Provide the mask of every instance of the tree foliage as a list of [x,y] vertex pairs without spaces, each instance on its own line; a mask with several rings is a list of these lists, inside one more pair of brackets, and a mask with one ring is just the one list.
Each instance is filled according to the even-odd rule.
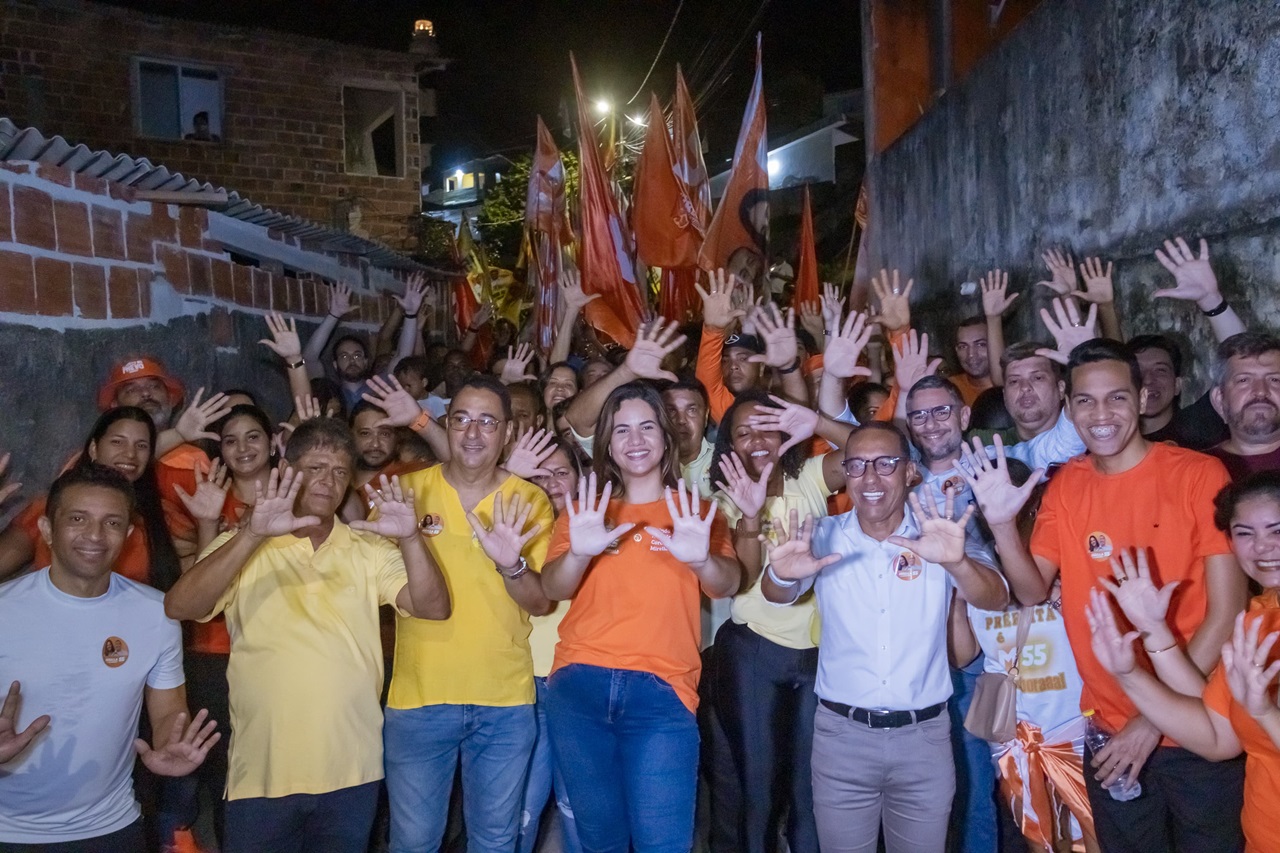
[[[503,180],[487,189],[478,219],[479,239],[484,246],[491,264],[509,269],[514,267],[518,259],[522,238],[526,198],[532,165],[532,155],[526,154],[514,159],[510,168],[503,171]],[[566,196],[575,199],[578,189],[578,161],[575,153],[566,150],[562,155],[566,173]]]

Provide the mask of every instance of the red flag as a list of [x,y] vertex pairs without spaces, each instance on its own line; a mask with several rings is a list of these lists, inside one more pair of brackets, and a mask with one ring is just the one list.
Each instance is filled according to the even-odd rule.
[[562,248],[571,238],[566,214],[565,193],[565,171],[558,147],[539,115],[537,123],[537,144],[532,165],[525,211],[526,240],[531,262],[527,271],[535,288],[535,343],[545,356],[551,349],[558,305],[558,282],[562,266]]
[[700,253],[699,264],[706,270],[724,268],[757,287],[765,270],[768,233],[768,154],[765,107],[763,96],[761,38],[758,33],[755,75],[737,141],[732,169],[725,191],[715,211]]
[[813,222],[810,199],[809,188],[807,183],[804,190],[804,203],[802,215],[798,258],[796,267],[793,303],[797,306],[806,302],[818,302],[820,297],[819,288],[819,280]]
[[597,329],[625,347],[632,346],[644,311],[631,252],[631,237],[619,214],[609,181],[602,164],[598,144],[582,93],[578,70],[571,54],[572,72],[577,100],[580,162],[581,244],[579,258],[583,288],[588,294],[600,294],[602,298],[588,303],[585,309],[587,320]]
[[638,257],[648,266],[665,268],[695,266],[702,236],[696,220],[696,213],[676,172],[671,144],[662,110],[656,95],[652,95],[645,141],[636,169],[632,205],[632,220]]

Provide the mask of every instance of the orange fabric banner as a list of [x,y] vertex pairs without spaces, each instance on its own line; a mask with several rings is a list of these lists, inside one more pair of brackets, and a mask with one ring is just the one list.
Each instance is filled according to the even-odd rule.
[[572,240],[566,213],[565,188],[565,170],[560,153],[549,131],[539,115],[537,122],[537,144],[532,164],[525,211],[526,243],[530,262],[527,273],[535,293],[534,328],[534,341],[543,355],[549,353],[556,324],[558,305],[558,283],[562,267],[562,247]]
[[638,256],[647,266],[664,268],[695,266],[702,237],[696,218],[696,213],[676,172],[672,147],[662,110],[656,95],[652,95],[644,146],[636,167],[632,204],[632,223]]
[[584,309],[588,322],[599,331],[625,347],[633,346],[644,308],[632,257],[631,236],[619,214],[609,180],[601,161],[601,156],[593,125],[589,117],[576,64],[571,54],[572,72],[577,103],[579,142],[581,242],[578,261],[582,276],[583,290],[589,294],[600,294],[602,298],[589,303]]
[[757,288],[761,285],[767,265],[768,222],[769,218],[767,161],[768,155],[765,103],[763,99],[761,37],[757,34],[755,75],[737,141],[732,169],[724,194],[716,208],[700,253],[699,264],[705,270],[724,268]]
[[676,91],[672,113],[672,133],[675,171],[693,208],[693,225],[704,238],[712,213],[711,191],[692,99],[679,65],[676,67]]
[[[1076,751],[1072,738],[1049,744],[1040,728],[1024,720],[1018,722],[1015,739],[1004,746],[1004,750],[997,758],[1001,780],[1001,790],[1025,838],[1040,850],[1052,852],[1057,849],[1056,840],[1071,835],[1070,828],[1060,825],[1059,817],[1062,807],[1066,807],[1088,837],[1095,838],[1095,829],[1085,787],[1082,755]],[[1085,851],[1083,840],[1072,843],[1072,851]]]
[[797,306],[806,302],[817,302],[820,297],[819,279],[809,185],[805,184],[798,257],[796,268],[793,304]]

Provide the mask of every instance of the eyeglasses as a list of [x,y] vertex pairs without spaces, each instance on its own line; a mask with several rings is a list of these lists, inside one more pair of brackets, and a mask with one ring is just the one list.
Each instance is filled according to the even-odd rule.
[[844,459],[841,464],[846,476],[856,478],[862,477],[866,472],[868,465],[873,466],[876,473],[882,476],[888,476],[894,473],[903,459],[899,456],[881,456],[871,460],[856,457]]
[[937,422],[941,423],[949,420],[955,407],[952,405],[944,405],[931,408],[912,411],[907,413],[907,418],[912,425],[921,426],[931,417]]
[[478,425],[480,430],[485,433],[491,433],[495,432],[501,420],[486,415],[475,418],[461,414],[453,414],[448,416],[448,421],[451,429],[455,431],[464,432],[474,423]]

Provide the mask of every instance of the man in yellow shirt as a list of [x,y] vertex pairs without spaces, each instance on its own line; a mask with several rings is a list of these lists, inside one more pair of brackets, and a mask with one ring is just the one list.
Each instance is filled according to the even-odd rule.
[[[439,624],[398,617],[394,670],[387,706],[384,736],[393,851],[439,850],[455,772],[461,756],[464,811],[471,853],[510,853],[515,850],[525,780],[536,735],[529,615],[546,615],[553,607],[542,591],[539,574],[548,548],[554,518],[550,501],[539,487],[507,472],[498,462],[514,426],[507,387],[491,376],[474,375],[453,396],[445,419],[450,458],[440,465],[401,477],[403,487],[412,489],[426,545],[447,580],[453,605],[452,618]],[[386,423],[423,428],[428,416],[406,391],[371,381],[379,396],[367,396],[389,414]]]
[[275,853],[316,850],[364,853],[372,825],[383,771],[381,691],[384,670],[377,615],[380,604],[393,605],[401,616],[442,621],[450,616],[450,598],[441,573],[419,535],[412,492],[384,478],[366,489],[378,512],[377,521],[344,524],[334,516],[346,493],[357,454],[351,432],[338,420],[321,418],[303,422],[291,437],[285,454],[289,465],[273,473],[265,492],[260,491],[247,526],[218,537],[166,596],[165,607],[171,618],[207,620],[223,612],[232,641],[228,671],[232,732],[227,789],[225,853]]

